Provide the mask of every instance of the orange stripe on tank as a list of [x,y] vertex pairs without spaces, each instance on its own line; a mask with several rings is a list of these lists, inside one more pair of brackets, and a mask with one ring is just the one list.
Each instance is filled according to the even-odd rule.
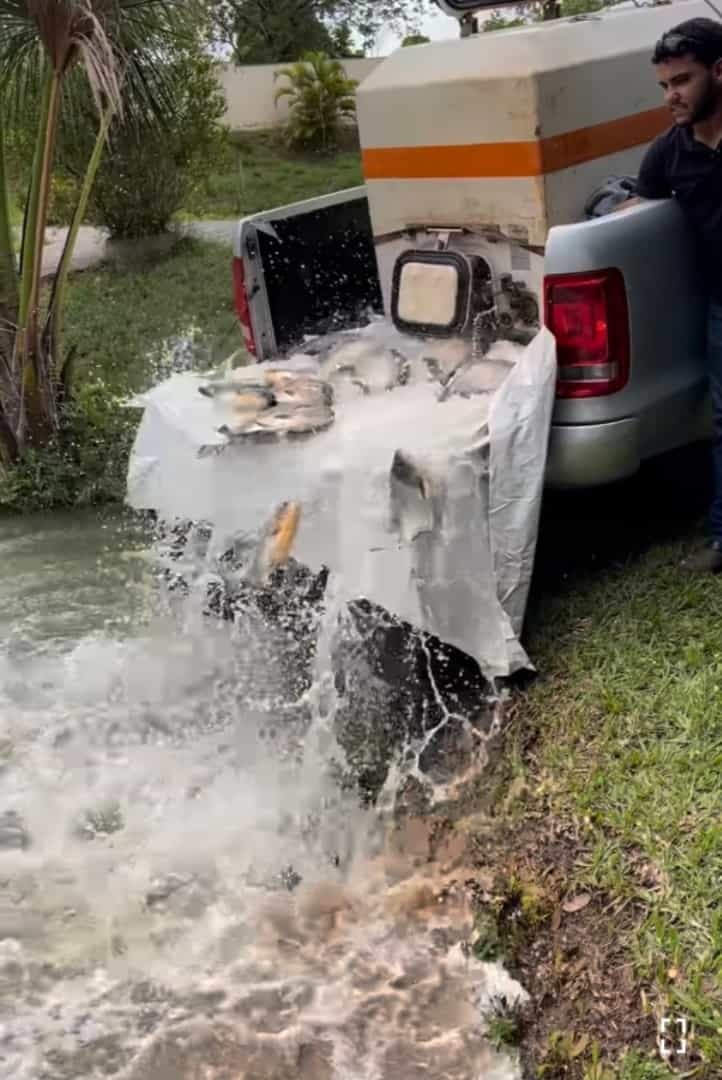
[[368,148],[363,151],[363,167],[366,180],[399,179],[447,179],[533,177],[541,176],[639,146],[644,145],[669,126],[669,114],[666,108],[660,107],[640,113],[538,140],[393,148]]

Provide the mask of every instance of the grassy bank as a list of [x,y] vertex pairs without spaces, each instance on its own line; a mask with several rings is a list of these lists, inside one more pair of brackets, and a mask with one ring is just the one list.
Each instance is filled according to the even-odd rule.
[[[493,870],[497,882],[496,899],[480,906],[481,945],[491,937],[532,995],[531,1007],[506,1031],[523,1040],[526,1075],[550,1080],[658,1080],[676,1075],[707,1079],[722,1076],[722,632],[716,613],[722,603],[722,580],[687,576],[678,564],[698,531],[691,520],[684,538],[653,544],[637,558],[631,558],[633,525],[605,569],[590,572],[589,566],[543,584],[531,611],[527,643],[541,676],[512,702],[513,721],[499,769],[492,810],[475,831],[472,846],[477,863]],[[656,1041],[661,1016],[685,1017],[689,1029],[687,1055],[662,1063]],[[577,546],[586,542],[584,521],[571,523]],[[609,529],[625,530],[624,507],[619,507]],[[664,538],[665,530],[657,521],[648,531]],[[685,533],[678,520],[666,535]],[[672,504],[678,495],[670,484],[667,495]]]
[[229,253],[225,247],[183,240],[166,256],[125,269],[106,267],[72,277],[66,323],[66,338],[73,364],[73,393],[63,442],[41,453],[31,453],[0,488],[0,509],[19,511],[94,504],[123,498],[128,454],[138,418],[137,411],[122,408],[121,401],[189,363],[213,364],[222,360],[241,346],[237,320],[233,309]]
[[285,148],[278,132],[262,130],[234,134],[223,160],[215,163],[207,179],[190,197],[184,211],[186,216],[220,219],[253,213],[269,208],[362,184],[360,153],[351,134],[347,147],[330,156],[295,153]]

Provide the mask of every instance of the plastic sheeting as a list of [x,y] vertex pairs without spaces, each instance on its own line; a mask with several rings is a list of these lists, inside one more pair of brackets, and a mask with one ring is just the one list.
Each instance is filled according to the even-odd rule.
[[[219,433],[218,403],[198,392],[203,380],[195,374],[178,374],[138,399],[144,411],[128,469],[128,503],[137,509],[153,509],[165,520],[188,519],[212,523],[219,550],[230,538],[252,541],[280,502],[300,501],[303,515],[292,555],[313,569],[330,568],[344,597],[366,599],[474,657],[487,677],[505,676],[531,665],[519,641],[534,561],[556,374],[554,338],[543,329],[528,347],[501,344],[487,359],[465,363],[443,390],[428,372],[443,366],[443,347],[436,358],[430,345],[406,343],[404,384],[389,390],[383,380],[369,378],[361,390],[339,376],[338,349],[313,357],[303,354],[272,366],[313,371],[336,383],[335,422],[323,432],[298,438],[225,440]],[[364,359],[356,340],[357,366],[382,370],[391,343],[371,328]],[[238,371],[245,378],[268,367],[260,365]]]

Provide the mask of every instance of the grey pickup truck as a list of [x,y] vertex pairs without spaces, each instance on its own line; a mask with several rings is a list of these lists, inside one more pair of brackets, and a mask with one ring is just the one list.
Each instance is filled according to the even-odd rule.
[[[633,205],[608,215],[550,229],[539,272],[506,276],[495,293],[507,299],[501,322],[532,334],[543,320],[556,337],[559,375],[547,470],[547,487],[562,489],[590,487],[629,477],[648,459],[709,436],[712,423],[703,370],[704,302],[696,282],[690,239],[675,203]],[[409,251],[439,250],[439,234],[397,238],[385,251],[375,248],[365,190],[360,187],[248,217],[240,222],[235,235],[233,269],[236,305],[246,346],[261,361],[296,347],[305,337],[359,325],[369,312],[391,314],[400,325],[393,282]],[[483,260],[487,245],[483,237],[462,228],[443,237],[447,253],[476,251]],[[456,327],[461,336],[473,333],[470,318]],[[421,325],[408,327],[417,337],[435,330]]]

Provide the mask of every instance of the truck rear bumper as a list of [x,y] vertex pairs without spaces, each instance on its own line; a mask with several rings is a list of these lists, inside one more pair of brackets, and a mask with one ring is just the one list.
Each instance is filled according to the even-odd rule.
[[552,489],[564,489],[587,488],[609,483],[626,478],[637,472],[640,466],[640,452],[639,423],[637,419],[630,418],[601,424],[569,425],[552,425],[550,436],[545,485]]

